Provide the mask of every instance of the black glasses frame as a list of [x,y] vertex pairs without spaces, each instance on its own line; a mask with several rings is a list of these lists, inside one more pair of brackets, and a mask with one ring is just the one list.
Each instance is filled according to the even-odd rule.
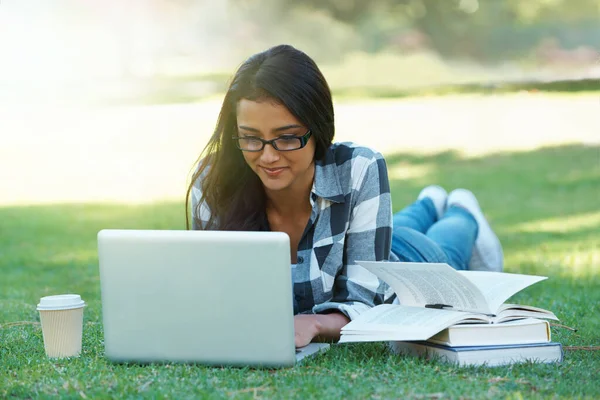
[[[309,130],[302,136],[293,136],[300,141],[300,147],[292,149],[281,149],[277,147],[277,141],[282,140],[289,140],[292,138],[289,136],[280,137],[270,140],[266,140],[256,137],[245,137],[233,136],[232,139],[235,140],[236,145],[241,151],[250,152],[258,152],[262,151],[267,144],[271,145],[271,146],[278,151],[292,151],[299,150],[305,147],[313,133]],[[259,141],[263,144],[259,149],[253,150],[243,149],[240,145],[240,140],[252,140]]]

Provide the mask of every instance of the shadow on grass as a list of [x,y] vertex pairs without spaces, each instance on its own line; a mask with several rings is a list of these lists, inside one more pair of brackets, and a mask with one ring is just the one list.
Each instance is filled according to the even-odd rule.
[[426,166],[422,175],[405,178],[396,178],[390,173],[390,180],[395,211],[412,201],[424,185],[435,183],[442,185],[449,190],[460,187],[466,187],[476,194],[486,214],[492,217],[500,228],[507,228],[518,223],[556,218],[566,220],[570,216],[593,213],[600,211],[598,203],[600,199],[600,146],[584,145],[567,145],[555,147],[548,147],[526,152],[506,152],[472,158],[466,158],[454,151],[428,155],[422,155],[397,153],[386,157],[389,171],[416,166]]
[[[512,261],[521,264],[534,263],[539,255],[546,263],[561,264],[572,252],[583,258],[574,262],[593,264],[582,275],[598,274],[600,240],[596,232],[600,232],[600,146],[569,145],[524,152],[506,152],[475,158],[466,158],[455,152],[446,152],[430,155],[406,154],[398,153],[387,156],[389,171],[396,171],[421,166],[421,174],[399,178],[390,172],[394,212],[413,202],[423,185],[435,183],[450,189],[464,186],[476,194],[484,211],[498,232],[508,258],[520,254],[528,254],[525,258],[513,258]],[[31,275],[30,266],[36,266],[38,272],[28,279],[50,286],[54,279],[81,279],[83,289],[86,280],[97,278],[96,233],[103,228],[158,229],[185,229],[184,204],[180,202],[145,205],[71,204],[0,208],[0,250],[0,270],[12,272],[5,277],[6,283],[13,282],[18,287],[26,275]],[[536,272],[536,268],[514,265],[522,271]],[[65,274],[53,274],[57,267],[63,269]],[[68,267],[85,264],[85,269]],[[6,290],[12,290],[9,283]]]
[[[600,271],[600,239],[597,234],[600,230],[600,146],[568,145],[556,147],[549,147],[527,152],[506,152],[468,159],[455,152],[445,152],[432,155],[396,154],[387,157],[389,171],[400,171],[418,166],[423,173],[418,176],[407,174],[408,178],[395,178],[392,172],[390,178],[395,211],[412,202],[424,185],[436,183],[450,190],[460,187],[468,188],[476,194],[484,212],[498,232],[508,259],[513,255],[528,253],[528,260],[543,259],[540,254],[552,257],[551,262],[546,257],[545,262],[561,263],[573,253],[584,253],[578,263],[589,263],[588,267],[582,265],[578,275],[598,275]],[[514,259],[520,263],[526,260]]]

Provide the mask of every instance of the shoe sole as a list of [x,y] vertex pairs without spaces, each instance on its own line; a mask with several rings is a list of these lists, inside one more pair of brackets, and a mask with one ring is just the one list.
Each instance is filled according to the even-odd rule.
[[437,221],[438,220],[442,218],[445,212],[446,207],[445,204],[447,200],[448,196],[448,193],[442,186],[438,185],[430,185],[426,188],[434,188],[442,193],[443,193],[444,199],[444,206],[440,209],[439,210],[432,198],[426,195],[423,195],[423,191],[426,189],[423,189],[417,198],[417,200],[420,200],[425,197],[429,197],[432,201],[436,210]]

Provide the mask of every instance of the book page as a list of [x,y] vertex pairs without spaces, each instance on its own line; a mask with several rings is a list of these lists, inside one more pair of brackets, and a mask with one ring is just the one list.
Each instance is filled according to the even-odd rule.
[[503,304],[500,308],[496,316],[492,319],[494,323],[501,323],[505,321],[510,321],[519,318],[528,318],[545,319],[558,320],[555,314],[550,311],[535,307],[512,304]]
[[500,307],[508,298],[525,288],[540,281],[547,279],[547,277],[530,275],[505,273],[499,272],[477,271],[456,271],[460,274],[464,276],[476,286],[484,295],[486,302],[488,303],[493,314],[497,314]]
[[373,273],[393,288],[401,305],[418,306],[423,307],[428,304],[443,304],[452,306],[456,310],[474,311],[489,314],[494,313],[488,305],[484,296],[476,285],[455,270],[447,264],[438,263],[375,262],[357,261],[357,263]]
[[[474,328],[474,327],[479,330],[486,329],[491,330],[495,330],[502,326],[523,326],[541,324],[546,322],[533,318],[524,318],[505,322],[500,325],[498,324],[464,323],[457,324],[448,329],[455,330],[466,330]],[[495,318],[489,317],[493,320]]]
[[[393,340],[425,340],[442,330],[456,323],[475,316],[467,313],[445,310],[387,304],[383,304],[375,307],[365,312],[342,328],[341,342]],[[480,318],[486,319],[486,317],[479,315]]]
[[[526,311],[539,313],[537,318],[546,318],[546,316],[551,317],[548,319],[554,319],[558,320],[555,314],[551,311],[537,307],[526,305],[517,304],[504,303],[500,307],[497,314],[502,314],[505,310],[509,310]],[[540,315],[544,314],[545,316]]]

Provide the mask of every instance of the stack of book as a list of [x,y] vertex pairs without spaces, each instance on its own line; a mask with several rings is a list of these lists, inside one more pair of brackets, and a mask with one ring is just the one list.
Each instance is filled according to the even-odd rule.
[[388,341],[393,351],[397,353],[444,360],[462,365],[480,365],[495,366],[521,362],[562,362],[562,346],[552,341],[549,320],[558,320],[552,312],[536,307],[504,303],[512,296],[523,289],[546,278],[541,276],[479,271],[456,271],[446,264],[386,262],[357,262],[389,284],[398,296],[398,304],[384,304],[377,306],[362,314],[343,328],[340,343],[357,342]]

